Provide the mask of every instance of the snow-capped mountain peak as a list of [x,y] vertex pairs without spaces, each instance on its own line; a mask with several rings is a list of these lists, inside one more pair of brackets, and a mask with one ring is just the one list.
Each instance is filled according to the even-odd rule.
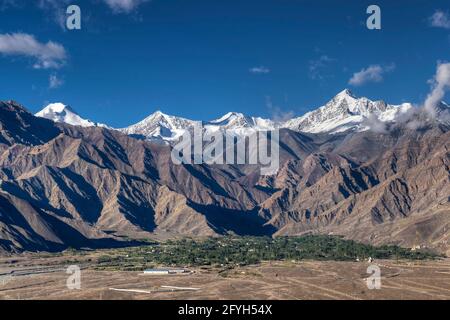
[[[250,130],[272,130],[276,128],[286,128],[296,131],[315,133],[335,133],[350,130],[367,130],[368,119],[374,120],[374,117],[383,122],[394,121],[399,114],[405,112],[412,108],[412,104],[392,105],[387,104],[383,101],[373,101],[364,97],[357,97],[349,89],[344,89],[323,106],[300,117],[283,122],[278,122],[258,117],[253,117],[237,112],[229,112],[217,119],[203,122],[204,131],[211,132],[222,130],[233,131],[238,134],[244,134]],[[156,139],[168,141],[175,141],[187,130],[191,130],[198,122],[165,114],[160,111],[157,111],[140,122],[120,131],[125,133],[143,137],[151,140]]]
[[339,98],[342,99],[344,98],[357,99],[357,98],[353,93],[351,90],[346,88],[346,89],[343,90],[336,95],[335,98]]
[[46,118],[55,122],[66,123],[72,125],[86,127],[96,126],[99,125],[87,119],[81,117],[70,107],[62,103],[53,103],[48,105],[43,109],[34,115],[38,117]]
[[202,124],[205,132],[214,132],[220,130],[228,130],[235,131],[239,134],[253,129],[258,130],[273,130],[276,124],[270,120],[257,117],[252,117],[236,112],[230,112],[217,119],[209,121],[195,121],[179,117],[168,115],[160,111],[156,111],[141,121],[128,127],[119,130],[124,133],[152,140],[162,140],[170,142],[178,140],[185,132],[193,130],[194,126]]
[[[128,127],[115,130],[144,139],[162,141],[171,143],[177,141],[187,131],[191,132],[196,125],[202,124],[205,132],[227,131],[236,134],[246,134],[252,130],[273,130],[277,128],[285,128],[300,132],[315,133],[335,133],[349,131],[359,131],[368,130],[371,123],[382,123],[395,122],[398,117],[410,111],[413,106],[409,102],[398,105],[391,105],[381,100],[373,101],[364,97],[357,97],[349,89],[344,89],[322,106],[299,117],[282,122],[258,117],[253,117],[237,112],[229,112],[217,119],[209,121],[196,121],[166,114],[159,110],[154,112],[141,121]],[[74,125],[85,126],[105,126],[80,117],[73,109],[61,103],[52,103],[35,115],[37,116],[47,118],[57,122],[63,122]],[[450,119],[450,107],[443,102],[435,109],[440,118]]]
[[207,122],[206,127],[211,127],[218,126],[222,129],[233,130],[238,129],[251,128],[255,129],[264,130],[273,130],[275,127],[275,123],[271,120],[258,117],[251,117],[246,115],[242,113],[234,112],[229,112],[220,118]]
[[178,139],[185,131],[193,127],[196,121],[174,116],[168,115],[158,110],[139,122],[126,128],[120,129],[119,130],[127,134],[141,136],[151,139],[174,140]]
[[242,113],[234,112],[229,112],[217,119],[210,121],[210,123],[220,124],[225,122],[229,123],[231,121],[239,120],[249,118]]
[[373,101],[363,97],[356,97],[350,90],[346,89],[339,93],[323,106],[300,117],[292,119],[284,123],[282,127],[288,128],[297,131],[313,133],[330,133],[347,131],[351,129],[356,130],[364,130],[368,128],[363,125],[368,118],[376,117],[381,121],[393,121],[399,113],[405,112],[413,106],[411,104],[393,105],[389,105],[382,101]]
[[253,124],[253,119],[241,113],[235,112],[229,112],[223,116],[218,119],[213,120],[207,123],[210,125],[220,126],[225,129],[238,128],[244,128],[251,127]]

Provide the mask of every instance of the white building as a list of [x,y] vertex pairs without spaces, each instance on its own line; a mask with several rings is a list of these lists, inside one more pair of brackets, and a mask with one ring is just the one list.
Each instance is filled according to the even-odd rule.
[[148,269],[144,270],[144,274],[155,275],[163,275],[180,274],[189,273],[189,270],[183,269],[166,269],[162,268],[164,269]]

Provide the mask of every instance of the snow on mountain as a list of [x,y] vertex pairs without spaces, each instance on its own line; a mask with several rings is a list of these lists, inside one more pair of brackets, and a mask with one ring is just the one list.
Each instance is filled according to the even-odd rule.
[[391,105],[387,104],[383,101],[372,101],[364,97],[360,98],[355,97],[347,88],[339,93],[325,105],[300,117],[289,120],[281,125],[281,127],[297,131],[312,133],[332,133],[343,132],[349,130],[365,130],[370,129],[365,125],[366,120],[375,116],[380,121],[385,122],[394,121],[399,114],[406,112],[413,106],[409,103],[405,103],[401,105]]
[[[252,130],[273,130],[277,128],[287,128],[295,131],[311,133],[336,133],[351,130],[363,131],[368,130],[371,123],[380,123],[395,122],[398,117],[408,112],[413,106],[409,103],[398,105],[391,105],[381,101],[373,101],[363,97],[359,98],[354,95],[347,88],[338,94],[323,106],[304,115],[284,122],[279,122],[258,117],[252,117],[236,112],[230,112],[217,119],[209,121],[195,121],[165,114],[160,111],[155,112],[140,122],[125,128],[117,129],[123,133],[150,140],[169,142],[177,141],[186,131],[192,131],[195,125],[202,125],[205,132],[215,132],[219,130],[226,130],[235,134],[245,134]],[[55,103],[49,105],[35,115],[52,120],[85,127],[90,126],[106,126],[82,118],[69,107],[60,103]],[[442,118],[449,119],[450,107],[442,101],[436,113]]]
[[66,105],[62,103],[52,103],[47,106],[39,112],[35,114],[35,116],[45,118],[51,120],[55,122],[66,123],[72,125],[85,127],[98,126],[103,127],[107,127],[106,125],[93,122],[87,119],[81,118],[73,109]]
[[139,136],[151,140],[177,141],[186,131],[192,131],[195,125],[202,125],[205,132],[214,132],[218,130],[230,130],[239,133],[244,133],[245,131],[253,129],[258,130],[274,130],[274,123],[270,120],[247,116],[241,113],[230,112],[218,119],[205,122],[191,120],[165,114],[160,111],[157,111],[138,123],[119,130],[124,133],[131,135]]
[[443,101],[441,101],[434,109],[434,118],[438,120],[439,122],[443,124],[450,125],[450,105]]
[[195,124],[199,122],[178,117],[167,115],[159,111],[156,112],[139,122],[126,128],[119,129],[119,131],[131,135],[141,136],[148,139],[155,140],[164,140],[169,141],[176,140],[183,135],[184,132],[193,128]]
[[233,130],[242,129],[249,128],[247,129],[266,130],[272,130],[275,128],[276,124],[271,120],[258,117],[250,117],[241,113],[233,112],[229,112],[220,118],[215,120],[210,121],[205,124],[205,128],[212,130],[216,129],[215,127],[225,130]]
[[[377,121],[386,122],[395,121],[396,117],[412,108],[412,104],[390,105],[382,101],[372,101],[366,98],[356,98],[347,88],[339,93],[325,105],[300,117],[283,122],[278,122],[257,117],[252,117],[236,112],[230,112],[219,118],[211,121],[202,122],[203,127],[206,132],[214,132],[220,130],[227,130],[237,134],[245,134],[252,130],[272,130],[276,128],[286,128],[296,131],[312,133],[335,133],[350,130],[357,130],[361,131],[369,129],[368,124],[375,117]],[[120,130],[125,133],[131,134],[153,140],[176,141],[187,130],[192,130],[195,123],[200,124],[199,122],[173,116],[166,115],[158,111],[138,123]]]

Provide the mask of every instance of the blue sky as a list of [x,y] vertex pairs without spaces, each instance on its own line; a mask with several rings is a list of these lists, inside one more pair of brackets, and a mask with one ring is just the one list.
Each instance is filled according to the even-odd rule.
[[[347,86],[357,95],[397,103],[405,102],[422,103],[430,89],[428,81],[435,74],[437,63],[450,60],[450,2],[425,0],[371,1],[219,0],[86,0],[82,1],[50,0],[0,0],[0,100],[15,99],[35,113],[49,102],[63,102],[70,105],[84,117],[116,127],[122,127],[136,122],[158,109],[166,113],[202,120],[217,118],[230,110],[266,117],[302,114],[324,103]],[[63,27],[65,10],[68,4],[78,4],[82,12],[82,30],[69,31]],[[366,9],[371,3],[381,7],[382,30],[368,30],[366,26]]]

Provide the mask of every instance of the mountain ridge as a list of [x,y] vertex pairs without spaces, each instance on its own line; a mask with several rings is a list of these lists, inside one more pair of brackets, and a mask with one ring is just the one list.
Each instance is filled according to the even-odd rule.
[[[249,130],[271,130],[285,128],[300,132],[313,133],[335,133],[353,130],[368,130],[371,126],[375,127],[395,122],[397,118],[402,118],[416,108],[410,103],[403,103],[399,105],[391,105],[381,100],[373,101],[364,97],[356,97],[349,89],[344,89],[331,99],[328,103],[305,114],[285,121],[276,121],[259,117],[253,117],[237,112],[230,112],[217,119],[206,121],[197,121],[166,114],[158,110],[137,123],[124,128],[115,129],[128,134],[146,139],[172,143],[176,141],[187,131],[192,131],[195,124],[201,124],[206,131],[229,130],[239,133],[244,133]],[[50,105],[35,115],[48,118],[54,121],[85,126],[105,126],[82,118],[71,109],[68,109],[74,114],[63,118],[55,111],[56,116],[47,116],[53,112],[45,111]],[[449,107],[445,102],[441,102],[445,106]]]
[[420,127],[415,124],[425,115],[420,113],[386,131],[353,131],[330,134],[303,133],[284,128],[280,128],[280,171],[270,176],[261,176],[258,165],[175,165],[171,160],[171,146],[135,138],[119,131],[97,126],[74,126],[34,116],[16,102],[0,102],[0,251],[59,251],[69,247],[92,248],[128,245],[142,239],[164,239],[172,237],[192,237],[219,236],[228,234],[247,235],[288,236],[309,233],[338,234],[347,238],[375,244],[397,244],[408,247],[423,246],[450,253],[450,126],[435,119],[424,121]]

